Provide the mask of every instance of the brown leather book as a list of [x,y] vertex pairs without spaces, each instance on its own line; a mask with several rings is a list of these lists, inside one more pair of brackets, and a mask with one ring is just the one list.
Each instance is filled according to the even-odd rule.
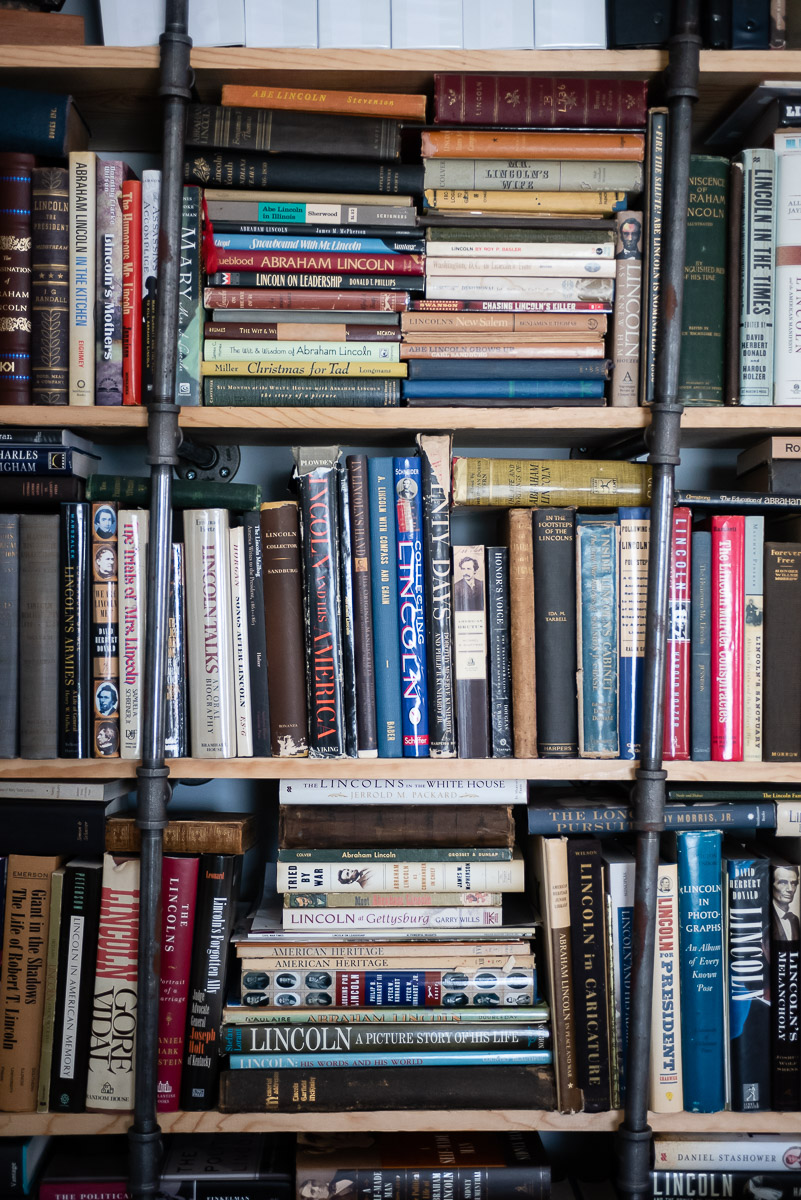
[[395,805],[366,808],[362,805],[331,806],[330,805],[281,805],[279,812],[279,845],[286,848],[349,847],[369,848],[415,846],[513,846],[515,829],[511,806],[501,805],[450,805],[430,807],[422,805]]
[[0,45],[69,46],[83,46],[85,42],[84,16],[50,12],[21,11],[14,9],[0,10]]
[[273,756],[281,757],[306,757],[308,753],[304,636],[300,538],[297,504],[292,501],[267,502],[261,506],[261,526],[271,739]]
[[[255,815],[229,812],[215,812],[203,814],[183,814],[171,818],[164,830],[164,852],[194,854],[244,854],[257,840],[257,821]],[[141,835],[134,815],[107,817],[105,841],[106,850],[114,854],[139,853],[141,846]]]
[[31,284],[32,324],[31,368],[32,380],[31,403],[45,405],[66,405],[68,401],[69,341],[69,173],[65,167],[42,167],[32,170],[32,269]]
[[35,160],[33,155],[16,152],[0,152],[0,313],[0,405],[24,405],[31,403],[31,294],[31,175]]
[[514,758],[537,758],[534,596],[533,538],[533,509],[510,509],[506,517],[506,540],[509,550],[512,680],[512,709]]
[[642,161],[644,156],[644,135],[640,133],[568,133],[552,131],[442,130],[421,133],[421,152],[424,159],[439,157],[465,159],[477,158],[579,160],[590,159],[604,161]]

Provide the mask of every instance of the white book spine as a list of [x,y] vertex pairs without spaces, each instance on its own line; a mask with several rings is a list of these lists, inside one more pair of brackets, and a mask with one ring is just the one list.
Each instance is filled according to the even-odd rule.
[[233,654],[230,600],[230,567],[228,547],[229,513],[223,509],[193,509],[184,512],[187,619],[188,666],[192,756],[200,758],[221,758],[236,757],[236,737],[233,694]]
[[795,150],[777,154],[776,160],[777,178],[774,358],[774,405],[801,405],[801,321],[797,318],[801,309],[801,152]]
[[284,929],[355,930],[442,927],[464,928],[487,927],[497,927],[502,925],[502,907],[469,908],[440,907],[417,909],[390,908],[386,909],[283,909],[282,921]]
[[365,891],[398,892],[410,890],[429,891],[483,891],[522,892],[524,883],[524,862],[521,858],[510,861],[489,863],[474,861],[452,862],[363,862],[357,867],[353,863],[307,862],[302,864],[278,862],[277,867],[277,890],[281,892],[358,892]]
[[776,1172],[786,1173],[794,1180],[799,1173],[790,1164],[798,1160],[798,1136],[765,1135],[742,1133],[729,1136],[721,1133],[704,1136],[658,1134],[655,1144],[656,1162],[660,1170],[675,1171],[691,1171],[701,1168],[705,1171],[746,1171],[750,1174]]
[[145,651],[148,511],[140,509],[121,509],[118,513],[119,599],[120,709],[120,754],[123,759],[138,759],[141,755],[141,744]]
[[540,279],[490,276],[465,277],[465,276],[433,276],[427,279],[426,299],[503,300],[532,301],[569,301],[610,302],[614,294],[614,281],[610,279],[580,278],[544,278]]
[[614,279],[616,275],[616,264],[614,259],[589,258],[531,257],[521,256],[513,258],[477,256],[469,258],[465,256],[438,257],[426,262],[426,279],[441,275],[508,275],[538,278],[575,278],[584,276],[597,278]]
[[424,189],[482,190],[512,192],[519,191],[604,191],[641,192],[643,184],[643,168],[641,163],[593,161],[573,161],[466,159],[424,159]]
[[304,779],[281,780],[279,786],[279,803],[289,805],[309,804],[329,806],[350,805],[414,805],[473,804],[512,805],[526,802],[526,781],[521,779],[485,780],[408,780],[349,778],[341,779]]
[[628,1012],[631,982],[634,937],[633,926],[635,862],[633,858],[625,861],[607,861],[607,889],[611,901],[613,968],[612,975],[619,1078],[624,1081],[624,1053],[628,1032],[629,1016]]
[[244,528],[238,527],[229,530],[229,543],[231,574],[231,618],[233,641],[234,703],[236,730],[237,753],[238,757],[253,757],[253,734],[249,670],[245,564]]
[[160,204],[161,170],[144,170],[142,174],[142,267],[143,299],[147,294],[147,282],[149,277],[156,278],[158,265],[158,239],[160,220]]
[[226,361],[268,358],[272,361],[290,361],[294,360],[400,362],[400,347],[398,343],[318,342],[301,342],[274,340],[267,341],[225,340],[216,338],[204,340],[203,357],[206,361]]
[[74,151],[69,153],[70,287],[69,322],[70,334],[69,359],[69,404],[88,406],[94,405],[95,387],[95,323],[96,205],[96,153],[89,151]]
[[742,223],[740,342],[740,405],[769,405],[773,402],[775,234],[776,230],[776,176],[774,151],[769,149],[743,150],[744,189]]
[[650,1096],[649,1108],[656,1112],[681,1112],[683,1107],[678,939],[678,887],[677,864],[659,864],[657,883],[657,898],[652,1017]]
[[744,761],[762,761],[763,688],[763,623],[764,601],[763,568],[765,516],[745,516],[745,589],[743,708],[744,724]]
[[432,259],[469,256],[512,258],[519,256],[527,258],[569,258],[576,259],[601,258],[614,259],[614,241],[605,241],[596,243],[584,242],[497,242],[445,240],[441,241],[427,240],[425,244],[426,264],[430,265]]

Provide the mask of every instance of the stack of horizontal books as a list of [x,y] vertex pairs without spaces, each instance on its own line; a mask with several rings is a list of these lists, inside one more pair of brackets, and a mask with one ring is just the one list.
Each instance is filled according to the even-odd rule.
[[414,200],[422,188],[422,166],[400,164],[400,117],[415,121],[424,118],[425,96],[389,95],[380,108],[360,106],[350,92],[285,92],[227,85],[220,106],[196,105],[190,109],[185,179],[206,184],[205,203],[214,238],[205,258],[209,274],[204,299],[213,319],[206,325],[203,351],[204,401],[213,405],[397,405],[406,368],[400,359],[399,314],[424,287],[423,240]]

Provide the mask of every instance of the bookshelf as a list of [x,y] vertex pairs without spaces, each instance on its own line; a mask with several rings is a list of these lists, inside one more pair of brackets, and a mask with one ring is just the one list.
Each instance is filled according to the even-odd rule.
[[[579,445],[603,450],[605,442],[647,429],[652,415],[643,409],[556,409],[246,409],[184,409],[179,426],[191,437],[273,445],[338,438],[364,444],[403,442],[420,429],[453,429],[459,446],[507,445],[511,436],[522,444],[559,447]],[[222,82],[304,84],[392,91],[430,90],[434,71],[502,72],[647,77],[656,81],[668,62],[661,51],[351,51],[206,48],[191,52],[196,88],[201,100],[216,100]],[[94,142],[109,150],[157,151],[159,131],[159,53],[157,48],[0,46],[0,68],[7,86],[40,86],[73,93],[92,130]],[[312,1130],[475,1129],[575,1131],[613,1131],[620,1122],[621,1112],[563,1115],[553,1111],[473,1110],[292,1114],[175,1113],[160,1116],[162,1130],[187,1132]],[[379,760],[382,773],[399,778],[526,778],[534,780],[632,781],[636,764],[615,760],[407,760]],[[700,84],[694,124],[700,133],[765,78],[801,79],[801,51],[751,53],[704,50],[700,57]],[[801,409],[701,409],[687,409],[682,422],[682,445],[689,448],[732,449],[770,433],[801,433]],[[249,759],[219,760],[167,760],[172,779],[267,779],[374,775],[376,763]],[[146,414],[139,409],[56,408],[0,408],[0,425],[67,426],[109,444],[135,439],[145,445]],[[801,1113],[738,1113],[648,1115],[654,1131],[796,1133],[801,1125]],[[133,1114],[0,1114],[0,1137],[34,1134],[113,1134],[127,1130]],[[666,763],[668,780],[694,782],[763,782],[786,786],[801,784],[799,764]],[[104,779],[134,776],[137,763],[117,760],[0,760],[0,779]]]

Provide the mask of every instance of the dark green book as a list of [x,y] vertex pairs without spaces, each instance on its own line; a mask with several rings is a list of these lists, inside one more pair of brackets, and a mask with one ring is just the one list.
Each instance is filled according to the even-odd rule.
[[724,404],[724,357],[725,343],[727,210],[729,162],[723,158],[693,155],[691,159],[690,170],[678,400],[687,405]]
[[239,377],[235,378],[204,378],[204,404],[208,406],[301,407],[329,406],[394,407],[399,406],[401,393],[400,378],[355,379],[321,378],[316,379],[252,378]]
[[[172,484],[172,504],[179,508],[223,508],[246,511],[257,509],[261,502],[261,490],[258,485],[217,483],[202,480],[190,481],[173,479]],[[87,482],[87,500],[114,500],[129,506],[148,506],[150,502],[150,478],[146,476],[130,476],[95,474]]]

